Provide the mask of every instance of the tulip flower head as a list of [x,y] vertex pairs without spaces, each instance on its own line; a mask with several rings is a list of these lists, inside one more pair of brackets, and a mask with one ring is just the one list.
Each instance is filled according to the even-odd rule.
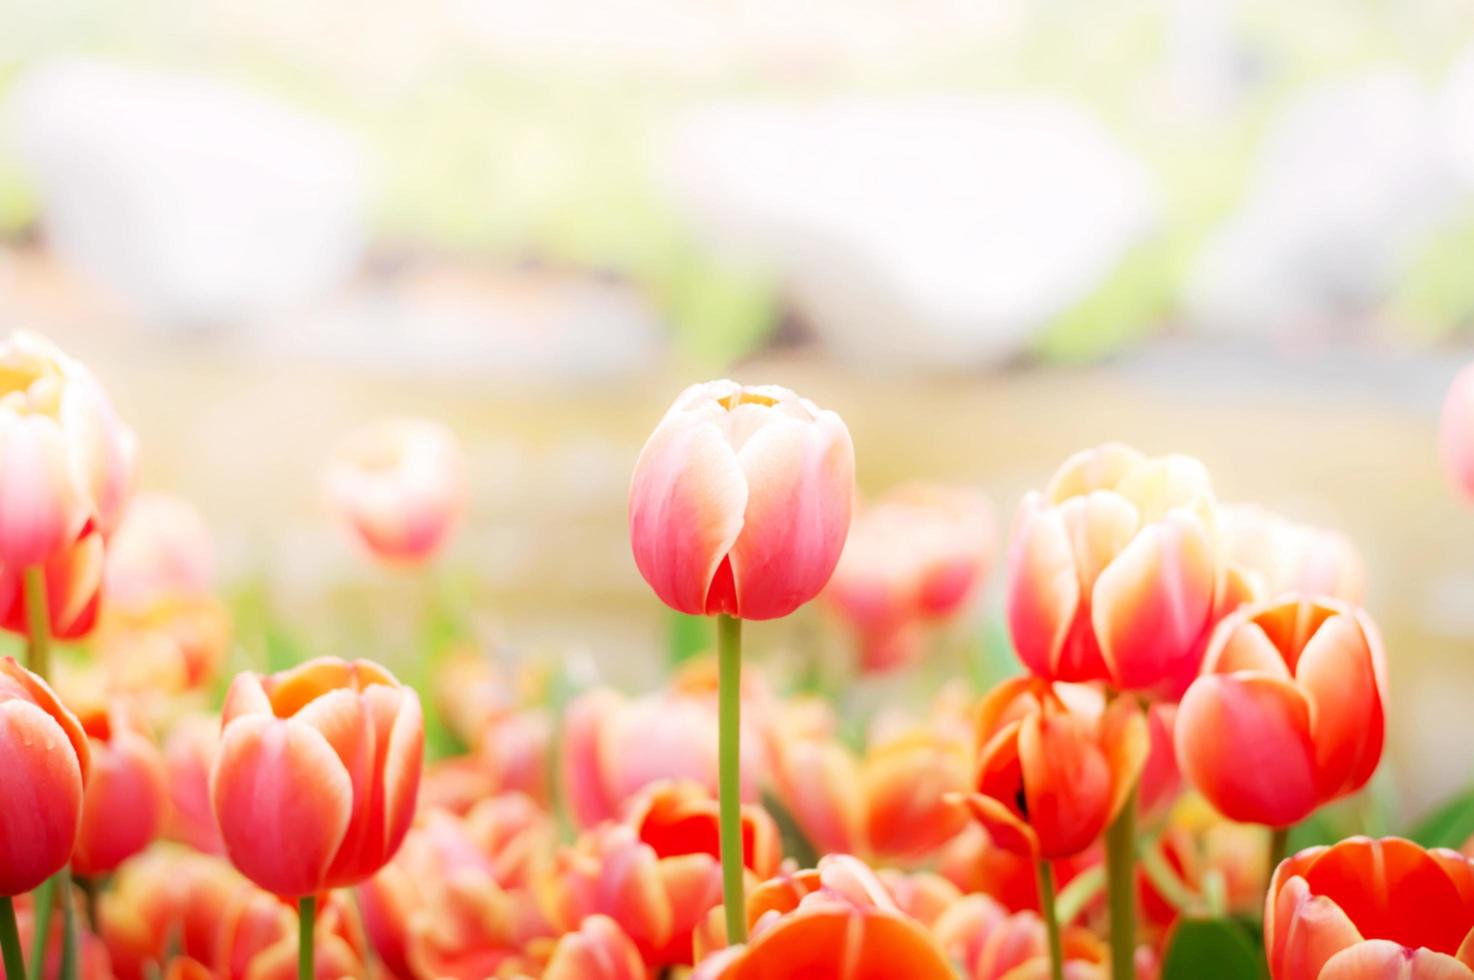
[[1146,722],[1139,708],[1130,698],[1117,698],[1107,705],[1097,690],[1073,685],[1056,685],[1026,677],[1003,682],[983,700],[978,711],[978,753],[973,791],[961,798],[997,845],[1038,860],[1072,857],[1092,845],[1122,808],[1140,776],[1150,747]]
[[285,897],[299,897],[357,883],[377,871],[395,854],[413,818],[423,754],[423,720],[418,696],[376,663],[320,658],[268,677],[242,672],[231,685],[222,713],[221,745],[211,775],[211,800],[228,857],[242,873],[266,890]]
[[1380,980],[1397,977],[1412,980],[1471,980],[1474,976],[1474,866],[1459,853],[1442,849],[1425,850],[1412,842],[1395,838],[1376,840],[1358,837],[1300,852],[1283,862],[1275,872],[1266,901],[1264,916],[1265,947],[1273,980]]
[[72,860],[74,874],[90,878],[110,872],[126,859],[143,850],[161,832],[168,809],[168,779],[162,755],[136,711],[124,702],[117,701],[82,713],[79,718],[91,744],[92,770],[85,789],[82,821]]
[[65,865],[72,854],[82,816],[84,783],[91,771],[91,753],[86,735],[76,717],[62,705],[45,682],[7,657],[0,661],[0,798],[6,802],[0,809],[0,895],[13,896],[29,891]]
[[1176,723],[1177,755],[1185,776],[1225,817],[1283,828],[1304,819],[1319,806],[1359,789],[1370,779],[1381,757],[1385,729],[1386,687],[1384,658],[1378,630],[1361,610],[1333,600],[1292,597],[1243,608],[1224,621],[1213,638],[1201,675],[1188,690],[1179,707]]
[[[987,894],[972,894],[951,905],[934,924],[932,932],[951,960],[963,966],[963,976],[973,980],[1005,980],[1025,976],[1046,976],[1049,954],[1044,920],[1034,911],[1011,912]],[[1068,977],[1096,974],[1081,968],[1105,962],[1105,950],[1102,942],[1084,928],[1072,927],[1064,930],[1062,945]]]
[[451,430],[427,419],[390,419],[353,431],[331,454],[323,480],[328,504],[373,556],[392,564],[417,564],[429,559],[445,545],[466,504],[465,454]]
[[[89,517],[75,539],[64,544],[40,565],[44,576],[50,636],[64,640],[76,639],[90,634],[97,622],[104,576],[104,542],[99,523]],[[25,566],[0,564],[0,628],[24,636],[29,634],[24,582]]]
[[1015,648],[1028,669],[1042,678],[1072,682],[1103,681],[1118,690],[1144,691],[1184,685],[1195,671],[1218,608],[1222,578],[1213,498],[1205,468],[1197,461],[1183,456],[1147,457],[1121,444],[1107,444],[1069,458],[1042,492],[1029,493],[1021,505],[1010,547],[1007,613]]
[[691,386],[679,396],[646,443],[635,466],[629,497],[629,524],[634,558],[642,575],[661,600],[678,611],[696,615],[722,613],[755,621],[784,617],[820,593],[836,567],[849,528],[854,487],[854,453],[849,433],[839,416],[778,386],[743,386],[728,380]]

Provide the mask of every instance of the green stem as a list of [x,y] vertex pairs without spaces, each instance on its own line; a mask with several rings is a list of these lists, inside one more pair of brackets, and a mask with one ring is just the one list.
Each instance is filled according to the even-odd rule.
[[1145,846],[1140,856],[1141,867],[1146,877],[1164,900],[1178,912],[1185,914],[1194,911],[1199,903],[1197,897],[1171,866],[1159,846]]
[[48,941],[56,894],[58,875],[53,875],[42,883],[33,893],[34,932],[31,949],[31,960],[29,966],[29,980],[43,980]]
[[1271,834],[1268,859],[1268,875],[1266,879],[1266,887],[1272,884],[1274,873],[1287,856],[1290,827],[1271,828]]
[[299,929],[298,974],[299,980],[313,980],[315,959],[314,950],[316,906],[317,900],[315,894],[301,897],[299,904]]
[[9,896],[2,896],[0,900],[0,950],[2,950],[7,980],[25,980],[26,973],[14,908],[13,899]]
[[40,566],[30,566],[25,569],[23,583],[28,636],[27,653],[27,668],[44,679],[50,680],[50,625],[44,568]]
[[741,700],[741,636],[742,620],[723,614],[718,617],[719,693],[719,792],[720,846],[725,914],[729,945],[745,943],[747,938],[744,887],[744,862],[741,820],[740,718]]
[[65,867],[57,874],[58,894],[62,909],[64,931],[60,974],[61,980],[77,980],[80,967],[79,940],[75,906],[71,892],[72,881],[69,867]]
[[1036,865],[1041,912],[1046,928],[1050,957],[1050,975],[1053,980],[1064,980],[1064,956],[1060,925],[1057,913],[1055,879],[1052,866],[1046,859],[1038,859]]
[[1077,874],[1069,883],[1059,890],[1056,906],[1057,919],[1062,927],[1070,925],[1081,915],[1087,905],[1103,890],[1105,883],[1105,872],[1102,866],[1097,865]]
[[1106,865],[1111,955],[1111,975],[1114,980],[1134,980],[1135,926],[1135,832],[1136,790],[1133,786],[1119,814],[1106,831]]

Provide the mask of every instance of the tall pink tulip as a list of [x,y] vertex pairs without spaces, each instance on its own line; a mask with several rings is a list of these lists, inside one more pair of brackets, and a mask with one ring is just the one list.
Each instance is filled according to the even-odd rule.
[[850,523],[854,481],[854,452],[848,431],[840,417],[778,386],[744,386],[728,380],[691,386],[678,397],[647,442],[636,464],[629,496],[629,523],[634,556],[640,572],[661,600],[676,610],[695,615],[724,613],[745,619],[761,620],[784,617],[814,597],[828,581],[838,561]]

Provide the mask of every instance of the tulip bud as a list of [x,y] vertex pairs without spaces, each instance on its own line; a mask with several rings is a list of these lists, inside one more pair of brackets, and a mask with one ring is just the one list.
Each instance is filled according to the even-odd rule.
[[1106,706],[1097,690],[1071,685],[1053,685],[1031,678],[1015,678],[996,687],[979,706],[977,729],[979,750],[973,791],[962,799],[998,845],[1033,858],[1056,859],[1075,855],[1092,845],[1119,812],[1138,780],[1148,752],[1149,735],[1140,709],[1130,698],[1118,698]]
[[126,859],[143,850],[161,830],[168,805],[167,777],[162,756],[150,738],[141,718],[123,702],[84,712],[80,720],[91,745],[92,770],[85,789],[82,819],[72,859],[73,873],[85,878],[110,872]]
[[1426,850],[1409,841],[1393,838],[1374,840],[1356,836],[1333,845],[1305,850],[1283,862],[1273,876],[1264,911],[1265,950],[1273,980],[1382,980],[1386,978],[1474,980],[1474,864],[1454,851]]
[[91,754],[86,736],[76,717],[61,704],[43,680],[18,665],[11,657],[0,660],[0,797],[6,804],[0,807],[0,895],[14,896],[31,890],[67,864],[75,844],[82,815],[84,781],[89,777]]
[[350,434],[332,453],[324,478],[326,497],[331,507],[374,556],[386,562],[413,564],[427,560],[443,547],[465,507],[466,483],[464,453],[452,432],[441,424],[424,419],[393,419],[365,427]]
[[[103,576],[103,538],[97,523],[89,519],[75,539],[61,547],[42,563],[45,583],[50,636],[64,640],[78,639],[91,632],[97,619]],[[0,628],[23,636],[30,635],[24,588],[24,566],[0,565]]]
[[1217,611],[1222,582],[1213,499],[1206,472],[1199,462],[1179,455],[1150,459],[1123,445],[1110,444],[1072,456],[1054,476],[1043,493],[1029,493],[1020,507],[1009,555],[1010,586],[1007,604],[1010,632],[1021,660],[1036,675],[1051,681],[1104,681],[1120,691],[1181,687],[1195,672]]
[[1284,828],[1302,820],[1321,805],[1359,789],[1370,779],[1381,757],[1385,725],[1385,669],[1380,637],[1367,615],[1352,607],[1329,599],[1288,598],[1242,609],[1224,621],[1212,641],[1202,673],[1181,700],[1176,723],[1177,756],[1185,775],[1204,797],[1229,819]]
[[285,897],[298,897],[353,884],[370,876],[394,855],[409,827],[413,815],[423,756],[423,720],[418,696],[376,663],[321,658],[268,677],[242,672],[231,685],[222,714],[221,744],[211,777],[212,804],[228,856],[241,872],[265,889]]
[[840,417],[778,386],[742,386],[728,380],[691,386],[679,396],[646,443],[636,464],[629,495],[629,525],[636,566],[659,598],[674,609],[694,615],[723,613],[754,620],[784,617],[817,595],[833,573],[849,527],[854,486],[854,455],[849,433]]

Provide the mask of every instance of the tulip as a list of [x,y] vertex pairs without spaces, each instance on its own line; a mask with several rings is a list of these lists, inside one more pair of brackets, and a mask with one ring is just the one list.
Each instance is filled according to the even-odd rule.
[[1323,595],[1354,604],[1361,603],[1365,592],[1365,566],[1349,539],[1336,531],[1295,523],[1262,507],[1241,504],[1220,507],[1218,512],[1228,563],[1246,577],[1254,595],[1265,601],[1289,594]]
[[1264,911],[1265,947],[1273,980],[1381,980],[1386,977],[1413,980],[1469,980],[1474,977],[1474,866],[1457,852],[1439,849],[1425,850],[1412,842],[1395,838],[1374,840],[1357,836],[1331,846],[1307,849],[1281,863],[1273,876]]
[[204,688],[212,684],[230,648],[230,621],[223,604],[210,597],[181,599],[157,604],[144,613],[128,613],[111,606],[104,612],[93,644],[112,690],[129,693],[138,699],[166,700],[171,696]]
[[[963,976],[971,980],[1011,980],[1037,974],[1041,978],[1046,975],[1050,955],[1045,922],[1033,911],[1011,912],[988,895],[972,894],[956,902],[939,917],[932,929],[937,941],[953,962],[961,966]],[[1080,928],[1066,928],[1062,940],[1065,975],[1071,977],[1083,972],[1080,966],[1099,964],[1106,958],[1103,946],[1090,932]]]
[[429,559],[445,545],[466,504],[465,456],[453,433],[443,425],[429,420],[404,418],[379,422],[354,431],[333,451],[326,468],[324,481],[326,498],[335,513],[374,557],[391,564],[416,564]]
[[72,871],[81,878],[89,878],[110,872],[126,859],[143,850],[162,829],[168,804],[168,782],[163,759],[138,715],[124,703],[116,701],[107,706],[84,712],[79,717],[89,740],[92,763],[91,775],[86,784],[80,829],[72,856]]
[[993,528],[989,504],[981,494],[965,489],[915,484],[901,488],[858,513],[835,571],[825,591],[826,599],[861,639],[861,667],[879,672],[912,661],[919,654],[920,624],[944,622],[961,614],[977,593],[986,575],[993,545]]
[[837,731],[838,723],[828,702],[815,697],[800,697],[783,704],[769,729],[771,767],[768,775],[774,795],[795,822],[805,838],[820,853],[853,853],[865,850],[866,799],[861,789],[861,763],[855,752],[840,740]]
[[972,750],[960,735],[940,726],[919,726],[868,749],[861,764],[861,790],[865,803],[865,834],[869,847],[877,854],[909,859],[923,858],[957,835],[967,823],[966,814],[948,802],[950,796],[967,791],[971,779]]
[[215,962],[219,928],[243,891],[255,891],[224,859],[179,848],[160,846],[126,863],[100,898],[99,917],[103,936],[117,980],[145,980],[155,968],[168,962],[172,943],[179,954],[205,964]]
[[[88,519],[76,538],[65,544],[39,565],[47,611],[47,636],[68,640],[77,639],[91,633],[97,621],[103,580],[104,546],[100,525]],[[0,628],[24,636],[30,636],[26,590],[26,567],[0,564]]]
[[168,786],[169,806],[165,822],[165,835],[203,853],[224,856],[224,847],[210,801],[210,775],[218,749],[218,722],[206,715],[190,715],[180,720],[165,739],[163,750]]
[[1229,819],[1284,828],[1302,820],[1321,805],[1359,789],[1370,779],[1381,757],[1385,728],[1386,682],[1381,641],[1373,624],[1363,612],[1335,600],[1291,597],[1242,609],[1225,620],[1213,640],[1201,675],[1180,703],[1176,726],[1177,754],[1184,773],[1204,797]]
[[392,857],[410,827],[423,756],[423,720],[418,696],[381,667],[370,662],[321,658],[268,677],[249,672],[238,675],[228,692],[222,714],[221,744],[211,777],[212,804],[228,856],[241,872],[266,890],[288,897],[312,896],[324,890],[354,884],[372,875]]
[[[45,980],[118,980],[110,961],[108,949],[102,940],[85,926],[77,928],[73,936],[67,937],[62,916],[52,915],[43,925],[46,931],[45,944],[38,943],[36,907],[32,902],[17,906],[18,931],[22,946],[42,962],[31,961],[32,973]],[[71,959],[71,970],[63,970],[64,959]],[[70,958],[65,955],[69,937],[72,941]]]
[[612,919],[601,915],[593,915],[584,920],[580,928],[561,937],[542,976],[546,980],[646,980],[648,974],[637,947]]
[[1460,370],[1449,387],[1442,409],[1439,432],[1439,450],[1444,469],[1451,485],[1466,497],[1474,498],[1474,363]]
[[[938,852],[938,872],[967,894],[982,893],[994,898],[1011,911],[1041,910],[1036,866],[1032,858],[996,845],[981,824],[972,823]],[[1058,886],[1063,889],[1080,873],[1100,866],[1103,858],[1102,848],[1094,846],[1073,857],[1051,862]]]
[[160,603],[209,596],[214,575],[213,545],[208,527],[199,511],[186,499],[165,494],[141,493],[132,499],[108,542],[105,576],[109,605],[143,614]]
[[[1174,902],[1189,898],[1192,910],[1203,909],[1210,913],[1252,916],[1263,899],[1267,882],[1268,838],[1262,828],[1225,821],[1213,814],[1211,821],[1181,821],[1176,817],[1150,846],[1157,852],[1163,865],[1180,884],[1183,894],[1169,897],[1145,873],[1140,878],[1141,905],[1145,920],[1160,935],[1165,935],[1182,911]],[[1210,902],[1210,888],[1215,894]]]
[[[278,897],[249,887],[236,893],[218,924],[213,975],[221,980],[290,980],[298,975],[298,928],[290,906]],[[312,955],[308,976],[320,980],[365,976],[365,939],[350,900],[335,894],[328,897],[312,918]]]
[[1009,626],[1018,654],[1029,670],[1042,678],[1074,682],[1100,680],[1119,690],[1145,691],[1182,685],[1195,673],[1224,588],[1213,499],[1206,472],[1199,462],[1182,456],[1148,458],[1120,444],[1110,444],[1072,456],[1056,473],[1043,493],[1030,493],[1020,506],[1009,554],[1010,587],[1007,602]]
[[1138,790],[1140,808],[1143,820],[1151,822],[1165,815],[1179,795],[1181,788],[1181,774],[1177,762],[1174,736],[1177,710],[1177,705],[1169,702],[1155,702],[1150,705],[1146,713],[1149,739],[1149,747]]

